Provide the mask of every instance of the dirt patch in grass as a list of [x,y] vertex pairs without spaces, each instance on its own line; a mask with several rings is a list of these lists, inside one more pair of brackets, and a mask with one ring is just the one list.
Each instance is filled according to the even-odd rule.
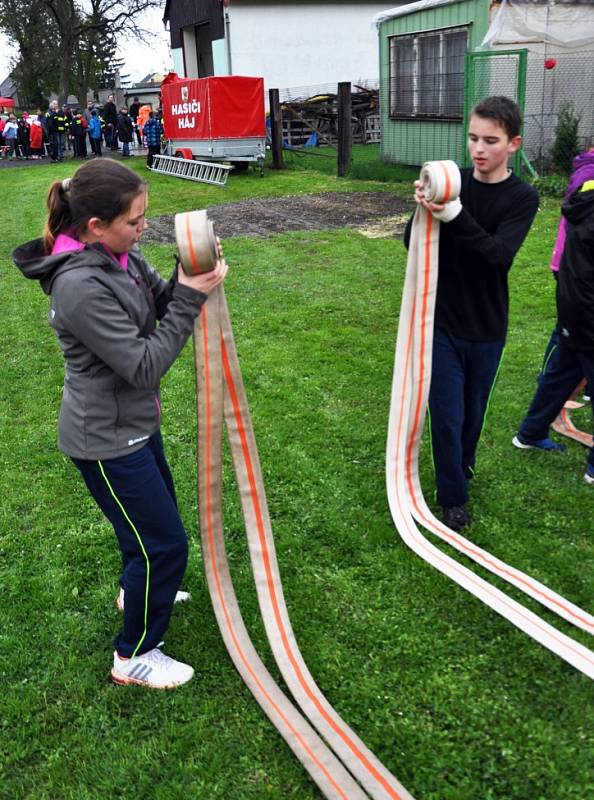
[[[359,193],[322,193],[309,195],[272,198],[260,198],[209,207],[208,213],[215,226],[217,234],[223,239],[235,236],[265,237],[271,234],[293,231],[314,231],[348,227],[358,229],[362,234],[372,237],[400,237],[415,204],[386,192],[363,192]],[[163,243],[174,243],[174,215],[168,215],[149,219],[149,227],[142,240]]]

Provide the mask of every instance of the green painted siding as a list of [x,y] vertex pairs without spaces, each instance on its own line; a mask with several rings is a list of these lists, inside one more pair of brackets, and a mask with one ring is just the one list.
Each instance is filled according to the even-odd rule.
[[389,61],[389,37],[451,27],[468,26],[468,47],[471,51],[478,47],[488,28],[490,3],[486,0],[460,0],[453,3],[428,9],[397,17],[382,24],[379,31],[380,59],[380,94],[382,139],[381,144],[381,154],[383,161],[419,165],[428,160],[451,158],[461,163],[464,155],[464,146],[462,140],[462,123],[449,121],[404,120],[391,119],[389,115],[389,90],[390,86]]

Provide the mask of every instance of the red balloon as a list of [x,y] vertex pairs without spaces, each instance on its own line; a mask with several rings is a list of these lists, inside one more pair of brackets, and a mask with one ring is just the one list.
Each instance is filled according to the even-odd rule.
[[544,65],[545,69],[549,70],[553,69],[556,65],[557,61],[553,58],[550,58],[545,60]]

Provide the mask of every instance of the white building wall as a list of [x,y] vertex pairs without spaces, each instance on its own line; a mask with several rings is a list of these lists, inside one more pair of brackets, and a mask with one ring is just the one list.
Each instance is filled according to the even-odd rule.
[[342,81],[379,80],[379,54],[377,30],[372,24],[373,15],[385,9],[387,3],[319,4],[298,4],[288,2],[281,7],[233,4],[228,7],[232,66],[234,75],[263,76],[266,89],[314,86]]

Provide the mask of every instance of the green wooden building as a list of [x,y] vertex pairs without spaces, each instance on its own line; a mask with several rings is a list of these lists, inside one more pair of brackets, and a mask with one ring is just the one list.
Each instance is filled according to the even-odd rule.
[[451,158],[461,163],[464,157],[463,133],[465,53],[478,48],[489,26],[489,1],[485,0],[422,0],[386,12],[386,19],[378,19],[380,58],[381,124],[381,154],[384,161],[418,165],[427,160]]
[[[466,161],[465,118],[475,102],[491,94],[504,94],[515,99],[524,111],[524,155],[540,169],[546,169],[560,111],[569,101],[580,118],[579,129],[580,149],[594,144],[594,108],[591,89],[594,78],[594,0],[509,0],[506,4],[493,0],[419,0],[381,12],[375,18],[379,36],[381,118],[381,154],[384,161],[418,165],[427,160],[450,158],[463,165]],[[519,168],[519,153],[513,168]]]

